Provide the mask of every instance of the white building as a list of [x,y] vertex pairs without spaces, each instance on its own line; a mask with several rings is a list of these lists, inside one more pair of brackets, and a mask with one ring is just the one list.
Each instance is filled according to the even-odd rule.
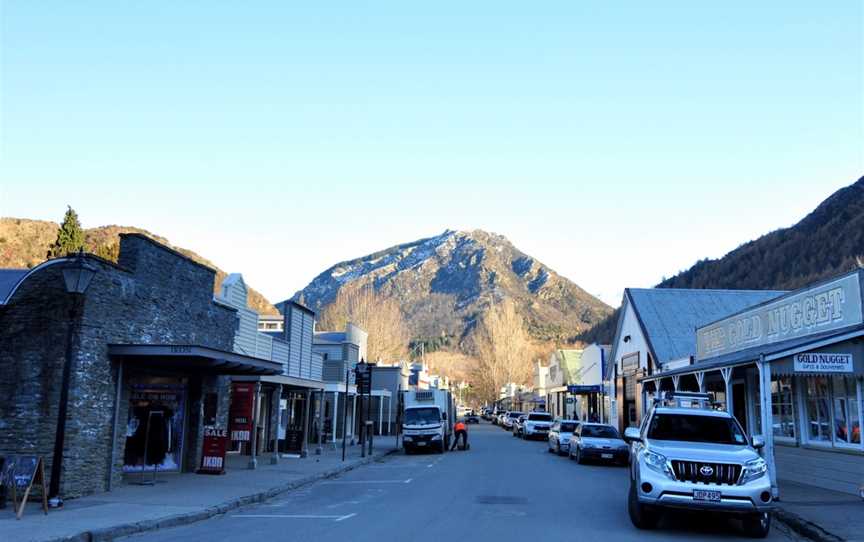
[[856,495],[864,479],[864,444],[861,437],[861,425],[864,414],[864,303],[864,270],[858,270],[781,295],[772,295],[766,300],[700,323],[690,334],[694,358],[692,363],[656,372],[642,379],[646,393],[674,389],[708,391],[740,421],[749,434],[762,436],[766,443],[762,453],[768,462],[773,485],[778,493],[786,480]]
[[627,288],[624,293],[610,356],[607,379],[615,382],[616,390],[610,402],[610,419],[616,420],[620,431],[639,424],[645,412],[645,400],[640,379],[650,376],[662,370],[669,370],[689,365],[696,353],[694,329],[698,326],[758,303],[778,297],[784,292],[768,291],[669,289],[639,289]]
[[[270,452],[275,462],[281,453],[306,454],[308,444],[315,441],[315,422],[320,413],[320,392],[323,388],[323,370],[321,358],[312,352],[312,333],[314,325],[314,312],[292,301],[283,307],[283,320],[290,324],[286,333],[284,323],[282,332],[262,333],[258,329],[259,314],[247,307],[248,289],[241,275],[235,273],[228,276],[223,282],[220,293],[214,300],[236,310],[238,321],[233,348],[236,353],[282,363],[283,375],[266,376],[233,377],[232,402],[229,429],[235,451],[254,456]],[[240,397],[253,397],[253,400],[241,401]]]

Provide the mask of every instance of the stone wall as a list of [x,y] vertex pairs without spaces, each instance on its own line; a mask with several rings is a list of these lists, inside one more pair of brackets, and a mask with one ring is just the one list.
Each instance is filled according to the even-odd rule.
[[[109,344],[192,344],[230,351],[236,327],[236,311],[211,301],[215,272],[143,236],[128,234],[121,236],[119,266],[90,256],[87,260],[99,269],[89,288],[76,321],[79,341],[75,344],[66,429],[62,495],[69,497],[106,490],[110,464],[118,363],[107,356]],[[50,470],[72,297],[65,290],[59,265],[48,265],[29,276],[6,306],[0,308],[0,415],[0,453],[30,453],[43,455]],[[186,426],[186,470],[197,467],[201,444],[200,428],[201,394],[188,398],[189,417]],[[120,404],[116,461],[110,470],[113,483],[120,483],[130,390],[124,384]],[[228,400],[225,377],[197,376],[196,390],[220,390],[218,418],[227,424]]]

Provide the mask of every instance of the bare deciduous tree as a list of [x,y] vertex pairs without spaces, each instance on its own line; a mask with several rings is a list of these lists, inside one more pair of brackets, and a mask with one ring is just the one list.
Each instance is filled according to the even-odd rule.
[[335,300],[325,308],[319,321],[319,327],[323,329],[338,330],[345,329],[346,323],[351,322],[368,332],[367,361],[384,361],[391,362],[406,358],[410,336],[403,314],[397,301],[377,294],[372,286],[344,286],[339,292]]
[[525,383],[531,378],[531,363],[534,347],[525,329],[523,320],[517,311],[515,304],[512,300],[506,300],[490,308],[481,318],[473,334],[472,345],[477,360],[472,379],[480,397],[488,401],[497,399],[499,391],[507,382]]

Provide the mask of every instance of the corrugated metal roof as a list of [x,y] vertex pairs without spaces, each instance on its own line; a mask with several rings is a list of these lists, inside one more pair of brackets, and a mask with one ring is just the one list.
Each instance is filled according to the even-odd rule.
[[864,324],[858,324],[840,329],[787,340],[772,344],[748,349],[699,362],[677,369],[656,373],[640,380],[653,380],[702,371],[718,370],[719,368],[752,363],[760,359],[760,356],[764,354],[769,362],[781,354],[785,355],[788,351],[834,339],[839,340],[848,340],[847,336],[859,335],[864,332]]
[[28,273],[29,269],[0,269],[0,304],[4,301],[19,281]]
[[626,289],[658,364],[687,357],[696,354],[696,328],[747,308],[783,295],[785,291],[759,290],[718,290],[652,288],[654,289]]

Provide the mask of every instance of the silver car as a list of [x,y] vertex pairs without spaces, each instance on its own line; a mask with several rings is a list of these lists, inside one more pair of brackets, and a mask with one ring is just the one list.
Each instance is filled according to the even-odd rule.
[[628,510],[631,521],[639,529],[655,528],[663,508],[697,509],[733,513],[742,517],[745,530],[752,537],[765,538],[770,529],[773,500],[767,464],[757,452],[765,443],[759,438],[748,439],[737,420],[728,413],[704,408],[656,405],[652,407],[640,428],[631,427],[625,431],[624,438],[631,444],[630,483]]
[[568,454],[570,459],[575,459],[577,463],[582,464],[588,461],[612,462],[622,465],[627,465],[629,457],[629,446],[621,437],[617,430],[610,425],[595,423],[582,423],[574,433],[570,443]]
[[551,453],[554,452],[561,456],[568,453],[572,435],[580,423],[578,420],[572,420],[567,419],[563,420],[556,420],[552,425],[548,433],[547,438],[548,451]]

